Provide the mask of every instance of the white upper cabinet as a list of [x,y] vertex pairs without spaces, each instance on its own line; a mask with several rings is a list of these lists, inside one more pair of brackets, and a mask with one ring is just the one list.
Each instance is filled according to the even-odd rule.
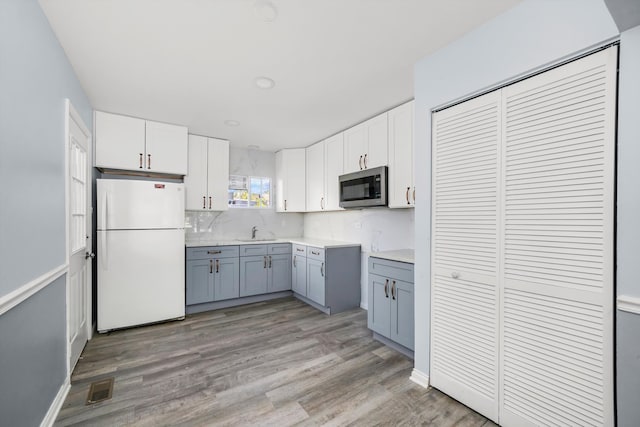
[[388,159],[387,149],[388,133],[387,114],[386,112],[353,127],[344,132],[344,173],[347,173],[374,167],[387,165]]
[[320,211],[324,209],[325,197],[325,141],[321,141],[306,148],[306,212]]
[[95,111],[95,132],[96,150],[95,167],[118,170],[125,170],[152,173],[162,173],[178,175],[185,175],[187,171],[187,137],[188,131],[186,127],[167,124],[114,114]]
[[325,140],[324,145],[325,153],[324,157],[325,161],[325,176],[323,210],[339,210],[343,209],[339,205],[339,188],[338,177],[343,174],[344,138],[344,133],[340,133]]
[[413,145],[414,101],[409,102],[399,106],[388,112],[388,133],[389,137],[388,144],[389,175],[388,190],[389,198],[388,205],[392,208],[400,208],[413,207],[415,204],[415,195]]
[[186,210],[215,211],[227,210],[229,163],[229,141],[194,135],[189,135],[188,164],[188,173],[184,179],[186,191]]
[[297,149],[284,149],[276,153],[276,212],[304,212],[306,199],[305,195],[306,179],[305,168],[306,164],[304,147]]
[[188,131],[186,127],[151,121],[146,121],[146,170],[181,175],[186,175],[188,171],[187,151]]
[[128,170],[143,170],[145,166],[145,121],[141,119],[96,111],[95,116],[95,167]]

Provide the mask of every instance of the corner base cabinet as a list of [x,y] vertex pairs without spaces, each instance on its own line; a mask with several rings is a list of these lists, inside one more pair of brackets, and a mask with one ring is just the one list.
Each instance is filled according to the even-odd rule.
[[292,287],[295,296],[328,314],[333,314],[360,306],[360,246],[336,247],[319,247],[294,244],[292,258]]
[[414,264],[373,257],[369,257],[368,266],[369,275],[368,284],[368,327],[376,333],[412,351],[414,350]]

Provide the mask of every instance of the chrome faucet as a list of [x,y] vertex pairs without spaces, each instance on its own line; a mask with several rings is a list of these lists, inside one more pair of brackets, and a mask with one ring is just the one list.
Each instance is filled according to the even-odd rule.
[[256,235],[257,230],[258,232],[257,226],[253,226],[251,231],[252,235],[251,238],[254,239],[255,239]]

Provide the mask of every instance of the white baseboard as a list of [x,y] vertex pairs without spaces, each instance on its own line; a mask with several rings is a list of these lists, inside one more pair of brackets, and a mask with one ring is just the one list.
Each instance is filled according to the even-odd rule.
[[617,297],[617,309],[623,311],[636,314],[640,314],[640,298],[625,295],[621,295]]
[[43,427],[52,427],[60,411],[70,389],[70,382],[68,376],[60,388],[47,413],[39,426]]
[[419,385],[425,388],[429,388],[429,376],[418,370],[414,368],[410,377],[410,380]]
[[360,305],[361,308],[365,310],[368,310],[368,304],[364,302],[361,302]]
[[0,298],[0,316],[14,307],[18,305],[39,291],[53,282],[67,272],[68,268],[68,264],[65,263],[53,269],[23,285],[19,288],[1,297]]

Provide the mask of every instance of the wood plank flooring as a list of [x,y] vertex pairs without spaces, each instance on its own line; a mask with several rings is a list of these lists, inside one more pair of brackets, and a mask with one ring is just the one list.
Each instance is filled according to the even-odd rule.
[[[72,386],[56,421],[57,426],[80,425],[110,426],[127,425],[153,426],[164,425],[198,426],[205,425],[269,425],[276,426],[301,425],[364,425],[494,426],[490,421],[435,389],[424,389],[409,380],[413,361],[373,340],[366,326],[366,311],[358,309],[330,317],[291,297],[272,301],[187,316],[185,320],[97,335],[88,343],[72,375]],[[91,405],[85,405],[90,383],[111,376],[115,377],[112,399]]]

